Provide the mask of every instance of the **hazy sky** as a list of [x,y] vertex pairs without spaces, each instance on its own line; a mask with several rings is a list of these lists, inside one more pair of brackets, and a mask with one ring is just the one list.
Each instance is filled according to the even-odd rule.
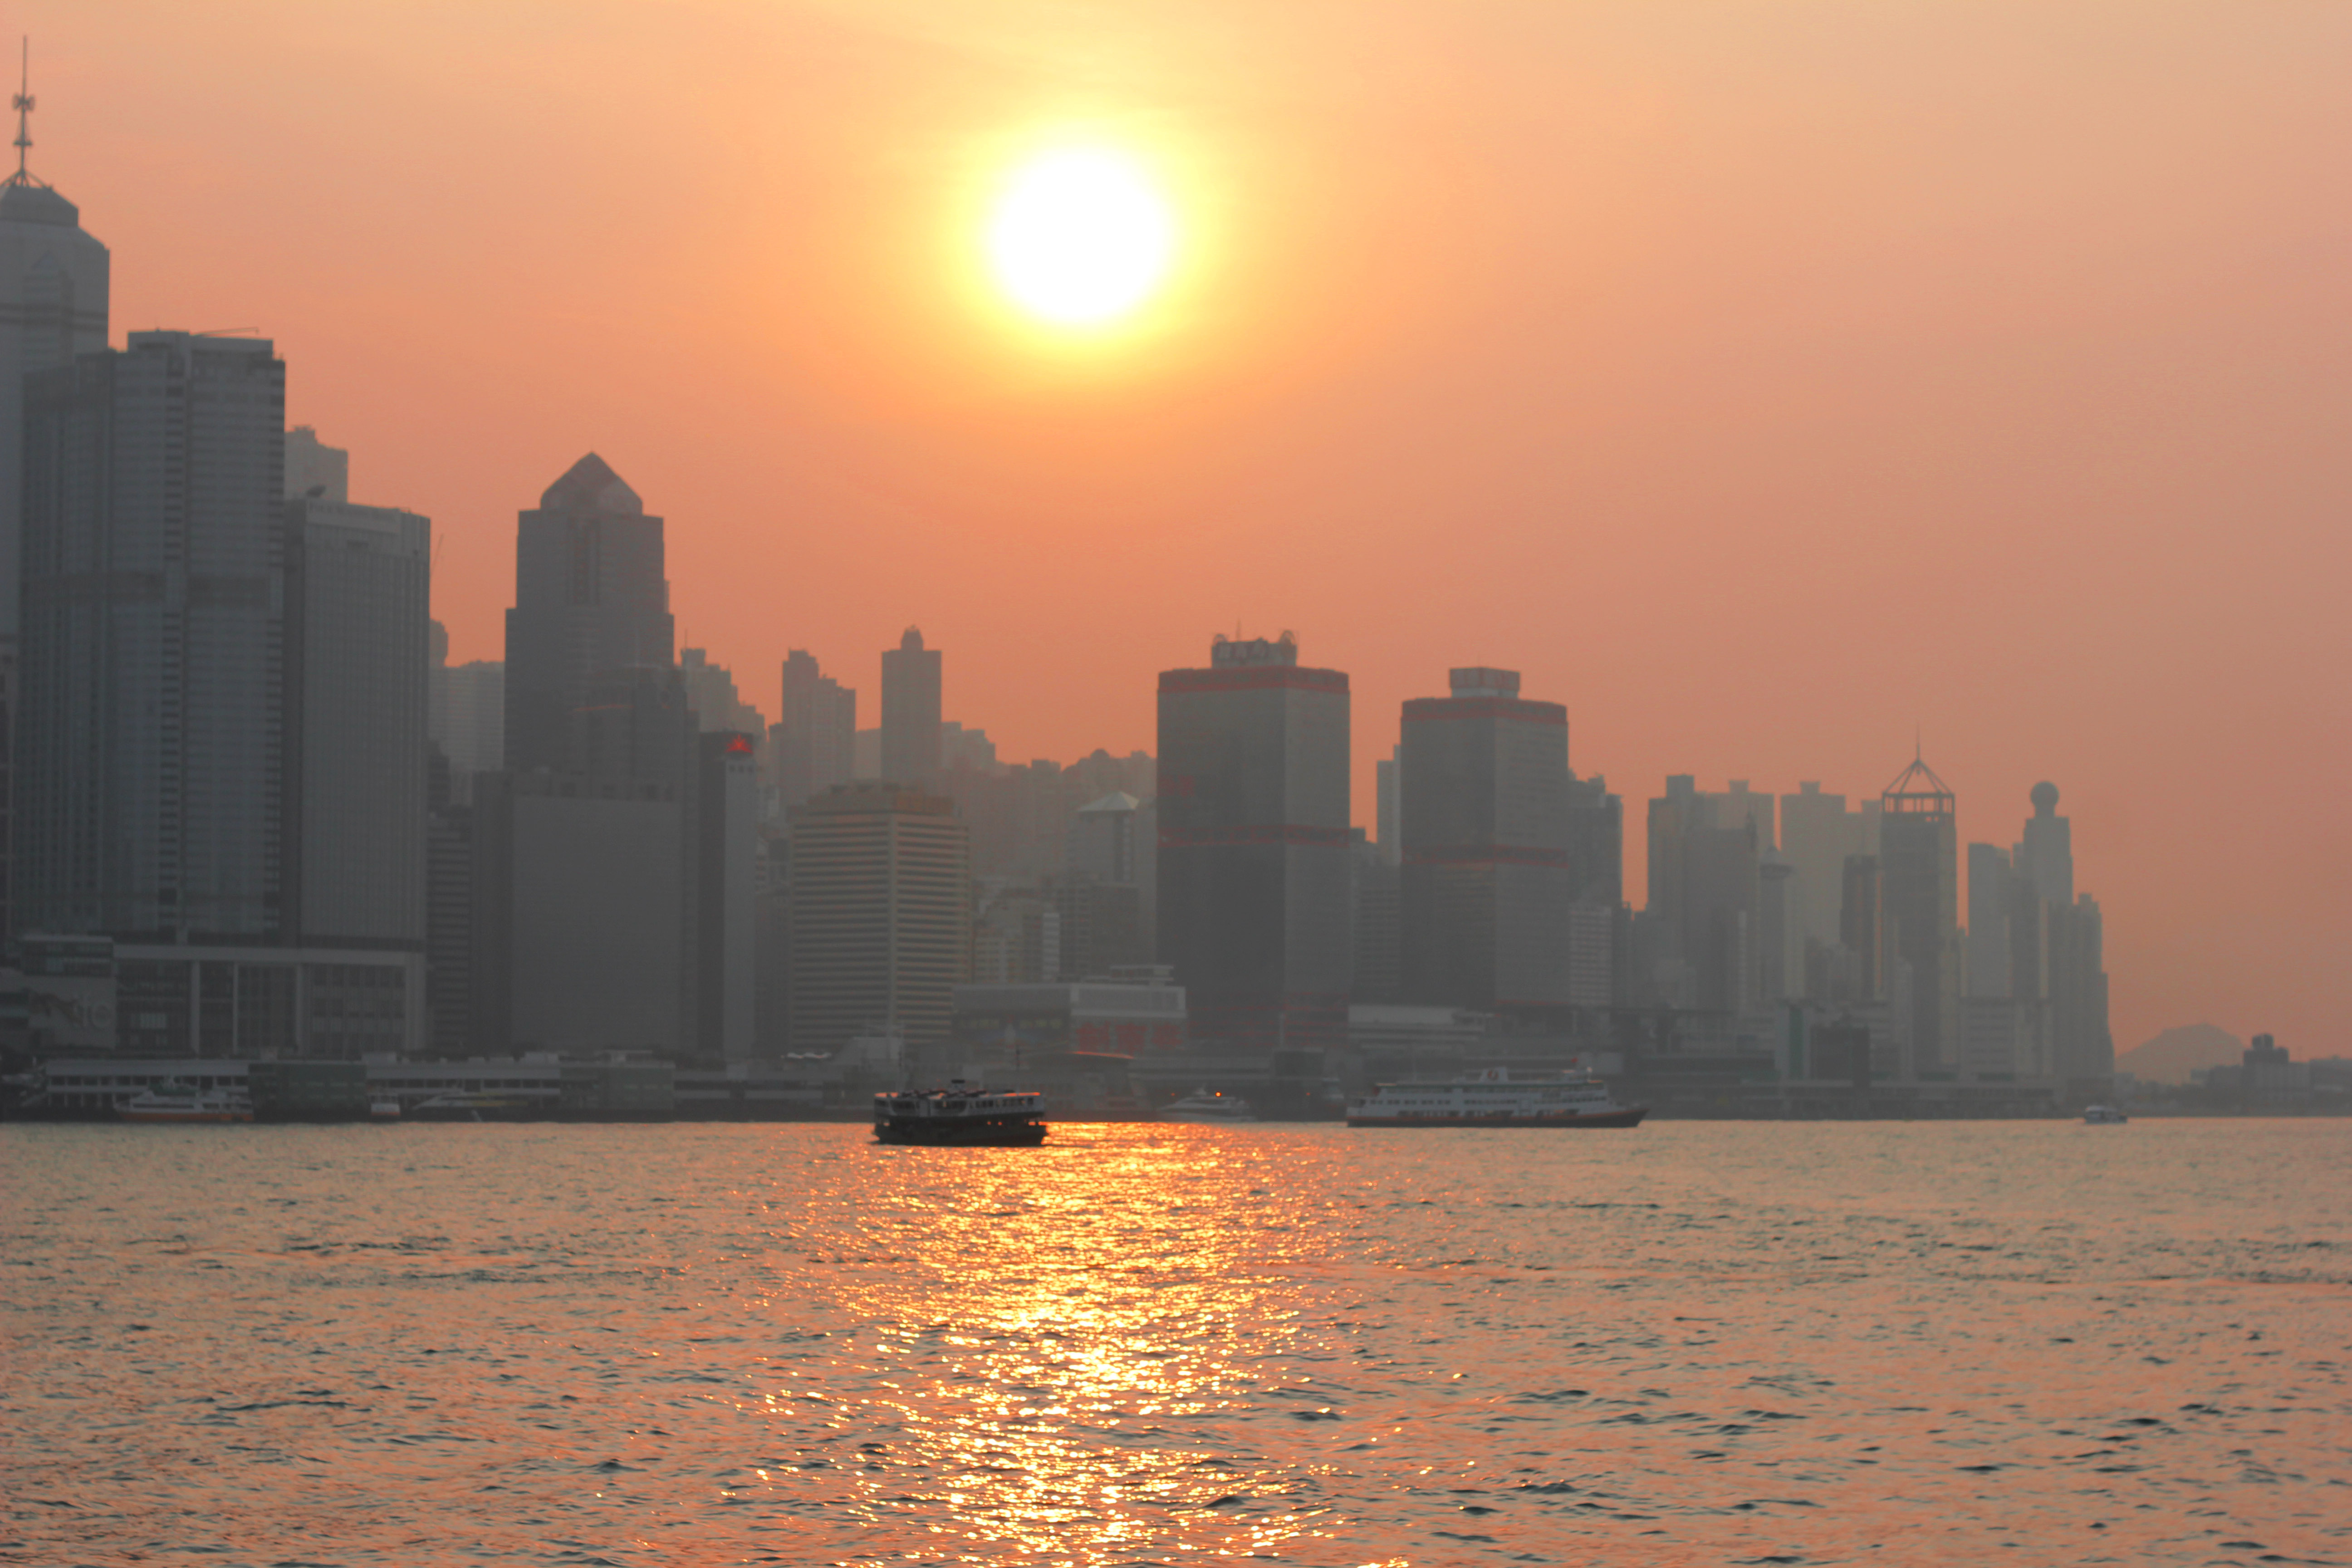
[[[1018,759],[1153,746],[1153,672],[1202,660],[1213,631],[1298,632],[1307,659],[1353,676],[1359,821],[1404,697],[1440,693],[1449,665],[1504,664],[1571,710],[1572,762],[1628,797],[1630,888],[1640,889],[1642,805],[1669,773],[1874,795],[1909,760],[1915,731],[1959,798],[1961,838],[2013,842],[2035,779],[2062,786],[2083,887],[2103,900],[2119,1048],[2176,1022],[2273,1030],[2299,1058],[2347,1048],[2352,962],[2352,7],[2340,4],[1328,4],[239,3],[34,2],[15,12],[35,47],[35,162],[114,251],[114,330],[256,328],[289,359],[289,416],[352,450],[353,499],[428,512],[441,539],[435,597],[458,658],[499,657],[516,514],[584,450],[601,451],[664,517],[681,641],[707,647],[772,713],[781,656],[805,646],[876,704],[878,652],[912,622],[947,653],[947,710]],[[991,302],[977,262],[981,204],[1022,150],[1074,132],[1129,147],[1160,171],[1183,216],[1177,287],[1137,331],[1083,353],[1041,340]]]

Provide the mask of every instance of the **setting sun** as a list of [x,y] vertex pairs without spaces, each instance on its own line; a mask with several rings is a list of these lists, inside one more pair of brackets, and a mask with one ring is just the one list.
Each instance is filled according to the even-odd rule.
[[1066,149],[1045,153],[1024,165],[1010,179],[991,216],[987,237],[988,256],[998,285],[1024,313],[1066,328],[1100,326],[1128,315],[1151,296],[1168,275],[1174,249],[1174,223],[1169,206],[1145,169],[1127,154],[1101,149]]

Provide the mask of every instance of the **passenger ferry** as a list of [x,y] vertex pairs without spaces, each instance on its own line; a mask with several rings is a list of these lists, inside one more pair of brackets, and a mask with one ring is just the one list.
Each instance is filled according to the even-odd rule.
[[2128,1123],[2129,1118],[2126,1112],[2114,1107],[2095,1104],[2085,1107],[2081,1120],[2086,1124],[2100,1125],[2117,1125]]
[[874,1135],[877,1142],[900,1145],[1033,1146],[1043,1143],[1047,1133],[1040,1091],[990,1090],[969,1087],[960,1079],[942,1089],[883,1092],[875,1096]]
[[1648,1113],[1648,1107],[1620,1107],[1613,1102],[1605,1086],[1589,1076],[1563,1076],[1512,1080],[1507,1068],[1496,1068],[1469,1078],[1445,1081],[1392,1083],[1379,1086],[1373,1095],[1349,1104],[1346,1121],[1350,1127],[1632,1128]]

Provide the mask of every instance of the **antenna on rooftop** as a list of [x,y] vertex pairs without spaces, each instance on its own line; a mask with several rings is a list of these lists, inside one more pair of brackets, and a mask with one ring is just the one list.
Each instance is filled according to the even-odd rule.
[[29,89],[29,38],[27,35],[22,40],[22,55],[20,64],[20,89],[13,98],[13,106],[18,113],[19,126],[15,143],[19,154],[19,165],[15,183],[28,184],[27,159],[32,142],[29,133],[29,115],[37,103]]

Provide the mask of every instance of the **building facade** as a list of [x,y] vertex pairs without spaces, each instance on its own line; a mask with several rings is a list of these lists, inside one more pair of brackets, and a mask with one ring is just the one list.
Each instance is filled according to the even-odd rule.
[[969,849],[964,827],[948,799],[876,782],[837,786],[803,802],[791,819],[786,883],[789,1035],[793,1050],[832,1054],[873,1027],[897,1031],[911,1048],[944,1042],[949,1033],[953,988],[968,978],[971,945]]

